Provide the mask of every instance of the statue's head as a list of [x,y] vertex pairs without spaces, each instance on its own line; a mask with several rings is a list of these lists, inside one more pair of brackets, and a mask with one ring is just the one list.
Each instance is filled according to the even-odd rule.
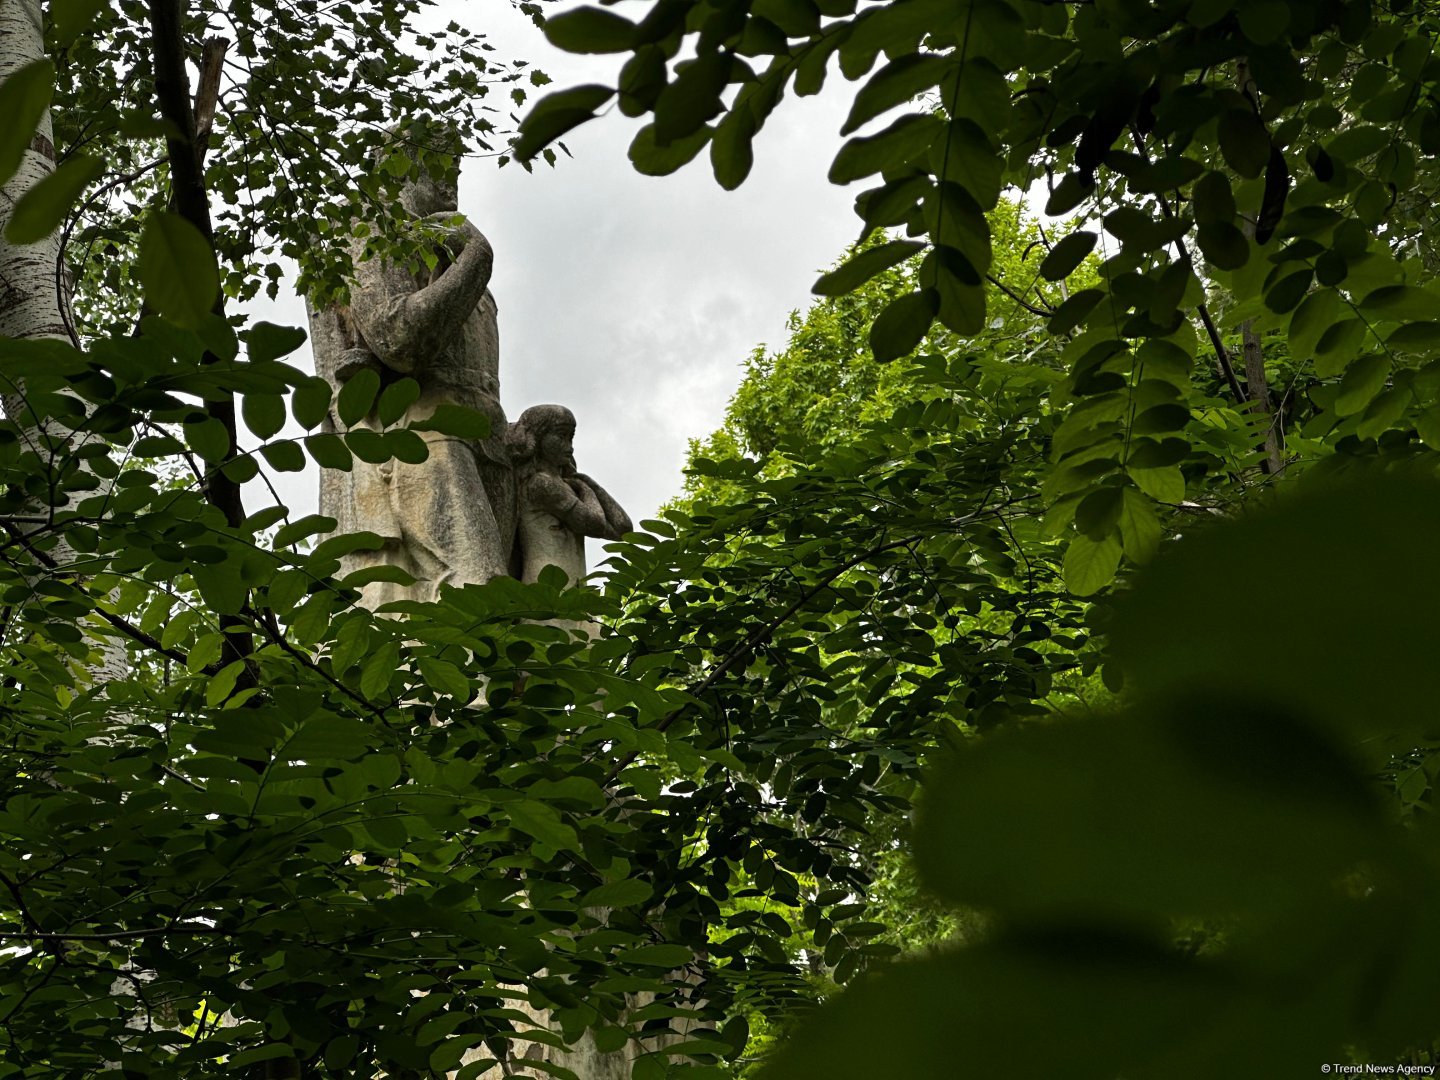
[[573,475],[576,471],[573,446],[576,423],[573,413],[566,407],[554,403],[529,407],[510,428],[508,439],[513,461],[523,472],[533,472],[536,466],[549,465],[563,475]]
[[396,125],[390,132],[391,138],[379,152],[378,164],[384,167],[399,154],[410,166],[410,175],[400,194],[401,202],[411,213],[421,217],[457,210],[460,161],[464,152],[463,141],[455,128],[441,119],[416,119]]

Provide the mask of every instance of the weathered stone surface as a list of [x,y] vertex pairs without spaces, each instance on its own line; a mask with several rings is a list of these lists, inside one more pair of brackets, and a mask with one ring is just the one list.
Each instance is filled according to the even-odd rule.
[[582,580],[587,572],[583,539],[587,536],[617,540],[633,528],[629,517],[608,492],[587,475],[576,471],[573,447],[575,419],[569,408],[553,404],[530,407],[509,430],[508,444],[515,469],[518,495],[518,520],[519,578],[534,583],[545,566],[559,567],[573,584]]
[[[376,582],[364,588],[364,603],[372,607],[397,599],[434,600],[442,584],[480,583],[510,571],[515,527],[515,488],[506,450],[507,423],[499,398],[499,341],[495,301],[488,288],[494,259],[490,244],[474,226],[466,222],[447,231],[434,268],[418,272],[377,259],[358,261],[350,305],[309,309],[316,370],[338,389],[362,369],[373,369],[386,384],[409,375],[420,384],[420,395],[399,422],[426,420],[440,404],[454,404],[476,409],[491,419],[491,437],[477,442],[425,432],[430,458],[416,465],[394,460],[377,466],[357,460],[349,473],[326,469],[321,480],[321,513],[337,519],[339,532],[371,531],[385,538],[384,548],[347,557],[345,571],[381,563],[399,566],[416,579],[412,587]],[[455,190],[429,181],[411,185],[401,199],[417,218],[433,216],[446,224],[455,218]],[[343,430],[332,414],[326,429]],[[360,423],[376,427],[372,416]]]

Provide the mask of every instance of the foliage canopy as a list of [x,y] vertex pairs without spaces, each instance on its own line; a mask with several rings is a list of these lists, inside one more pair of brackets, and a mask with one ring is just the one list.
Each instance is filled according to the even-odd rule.
[[[476,1075],[530,1043],[628,1052],[634,1078],[723,1076],[749,1043],[745,1016],[787,1017],[817,963],[840,983],[878,967],[802,1030],[767,1075],[936,1076],[1013,1067],[1016,1047],[1044,1045],[1052,1068],[1076,1076],[1274,1075],[1300,1061],[1433,1056],[1436,844],[1428,810],[1435,755],[1428,667],[1437,499],[1433,158],[1440,144],[1429,6],[1275,0],[891,0],[652,0],[569,11],[546,24],[557,45],[627,56],[615,84],[560,91],[529,112],[514,152],[528,159],[609,102],[646,122],[631,150],[642,171],[671,172],[707,147],[722,184],[744,180],[754,137],[787,88],[814,93],[832,62],[860,87],[846,133],[831,179],[878,181],[857,199],[864,242],[816,286],[827,298],[735,402],[731,427],[702,450],[691,499],[615,547],[600,592],[500,581],[375,616],[356,605],[363,576],[336,580],[340,555],[377,537],[323,537],[335,523],[238,505],[238,485],[264,470],[415,459],[425,443],[394,419],[407,388],[356,380],[339,396],[286,363],[302,333],[224,317],[224,304],[262,287],[271,248],[317,253],[311,283],[331,288],[356,206],[386,206],[405,177],[450,166],[452,142],[396,153],[388,128],[464,102],[458,133],[472,149],[490,133],[474,102],[490,65],[368,64],[402,37],[418,6],[68,2],[52,10],[47,52],[0,83],[0,174],[16,172],[53,100],[59,166],[7,211],[5,254],[75,229],[79,325],[0,340],[0,368],[18,404],[0,430],[0,731],[14,763],[0,798],[0,1076],[89,1075],[114,1063],[135,1076]],[[923,880],[944,902],[985,912],[994,930],[968,945],[884,966],[898,948],[863,903],[928,765],[914,845]],[[247,68],[210,131],[178,72],[224,52],[204,40],[229,19]],[[1036,235],[1003,194],[1040,185],[1062,226]],[[320,430],[329,410],[382,424],[344,437]],[[378,249],[398,258],[419,248],[390,221]],[[459,439],[484,431],[460,410],[434,421]],[[602,622],[596,641],[572,640],[554,618]],[[95,679],[96,655],[120,649],[126,672]],[[278,211],[308,198],[325,210],[303,223]],[[209,221],[209,194],[240,208]],[[567,1076],[562,1055],[525,1066]]]

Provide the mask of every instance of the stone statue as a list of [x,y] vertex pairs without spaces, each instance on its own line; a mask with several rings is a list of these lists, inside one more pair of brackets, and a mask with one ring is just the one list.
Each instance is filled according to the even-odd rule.
[[608,492],[589,477],[576,471],[573,447],[576,420],[568,408],[551,404],[529,407],[510,428],[507,441],[515,470],[518,495],[518,576],[524,582],[535,582],[544,566],[555,566],[564,571],[571,584],[578,584],[586,575],[584,536],[617,540],[633,529],[629,517]]
[[[377,466],[357,460],[349,473],[325,469],[321,483],[320,513],[336,519],[338,532],[374,531],[385,540],[382,550],[347,556],[344,571],[379,564],[397,565],[415,579],[413,587],[379,582],[364,587],[363,600],[370,608],[398,599],[434,600],[441,586],[480,583],[510,572],[516,523],[514,475],[506,451],[507,422],[499,400],[499,350],[496,304],[488,288],[494,259],[489,242],[471,223],[457,217],[458,172],[441,182],[425,174],[405,187],[400,202],[418,221],[444,230],[434,268],[414,270],[378,258],[361,261],[361,243],[355,245],[355,278],[348,306],[311,307],[309,314],[316,369],[336,390],[363,368],[376,371],[385,385],[408,375],[419,383],[420,395],[399,423],[426,420],[440,404],[454,404],[476,409],[491,419],[491,437],[472,442],[425,431],[430,457],[417,465],[394,460]],[[325,429],[342,430],[332,414]]]

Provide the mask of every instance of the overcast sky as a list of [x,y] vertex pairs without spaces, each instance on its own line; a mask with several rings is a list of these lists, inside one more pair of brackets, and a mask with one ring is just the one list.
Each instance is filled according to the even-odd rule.
[[[824,180],[852,89],[832,74],[841,89],[812,98],[787,97],[756,141],[756,166],[739,192],[725,192],[713,181],[705,153],[678,174],[656,179],[635,174],[625,154],[639,122],[614,114],[580,128],[565,141],[575,157],[528,174],[514,164],[501,169],[491,159],[469,162],[462,177],[460,207],[490,239],[497,254],[492,289],[499,304],[502,400],[511,420],[532,403],[567,404],[577,416],[577,461],[640,521],[680,491],[687,442],[716,428],[749,354],[758,345],[783,346],[788,313],[809,306],[811,282],[855,239],[859,224],[850,207],[856,190],[832,187]],[[440,21],[453,18],[488,36],[502,56],[530,59],[561,87],[584,81],[612,81],[618,58],[574,57],[553,50],[534,26],[502,0],[439,3]],[[313,512],[317,499],[314,471],[276,477],[293,512]],[[252,304],[253,318],[305,326],[302,302],[283,293],[279,302]],[[269,501],[262,488],[248,498],[255,507]],[[309,364],[308,346],[295,362]]]

